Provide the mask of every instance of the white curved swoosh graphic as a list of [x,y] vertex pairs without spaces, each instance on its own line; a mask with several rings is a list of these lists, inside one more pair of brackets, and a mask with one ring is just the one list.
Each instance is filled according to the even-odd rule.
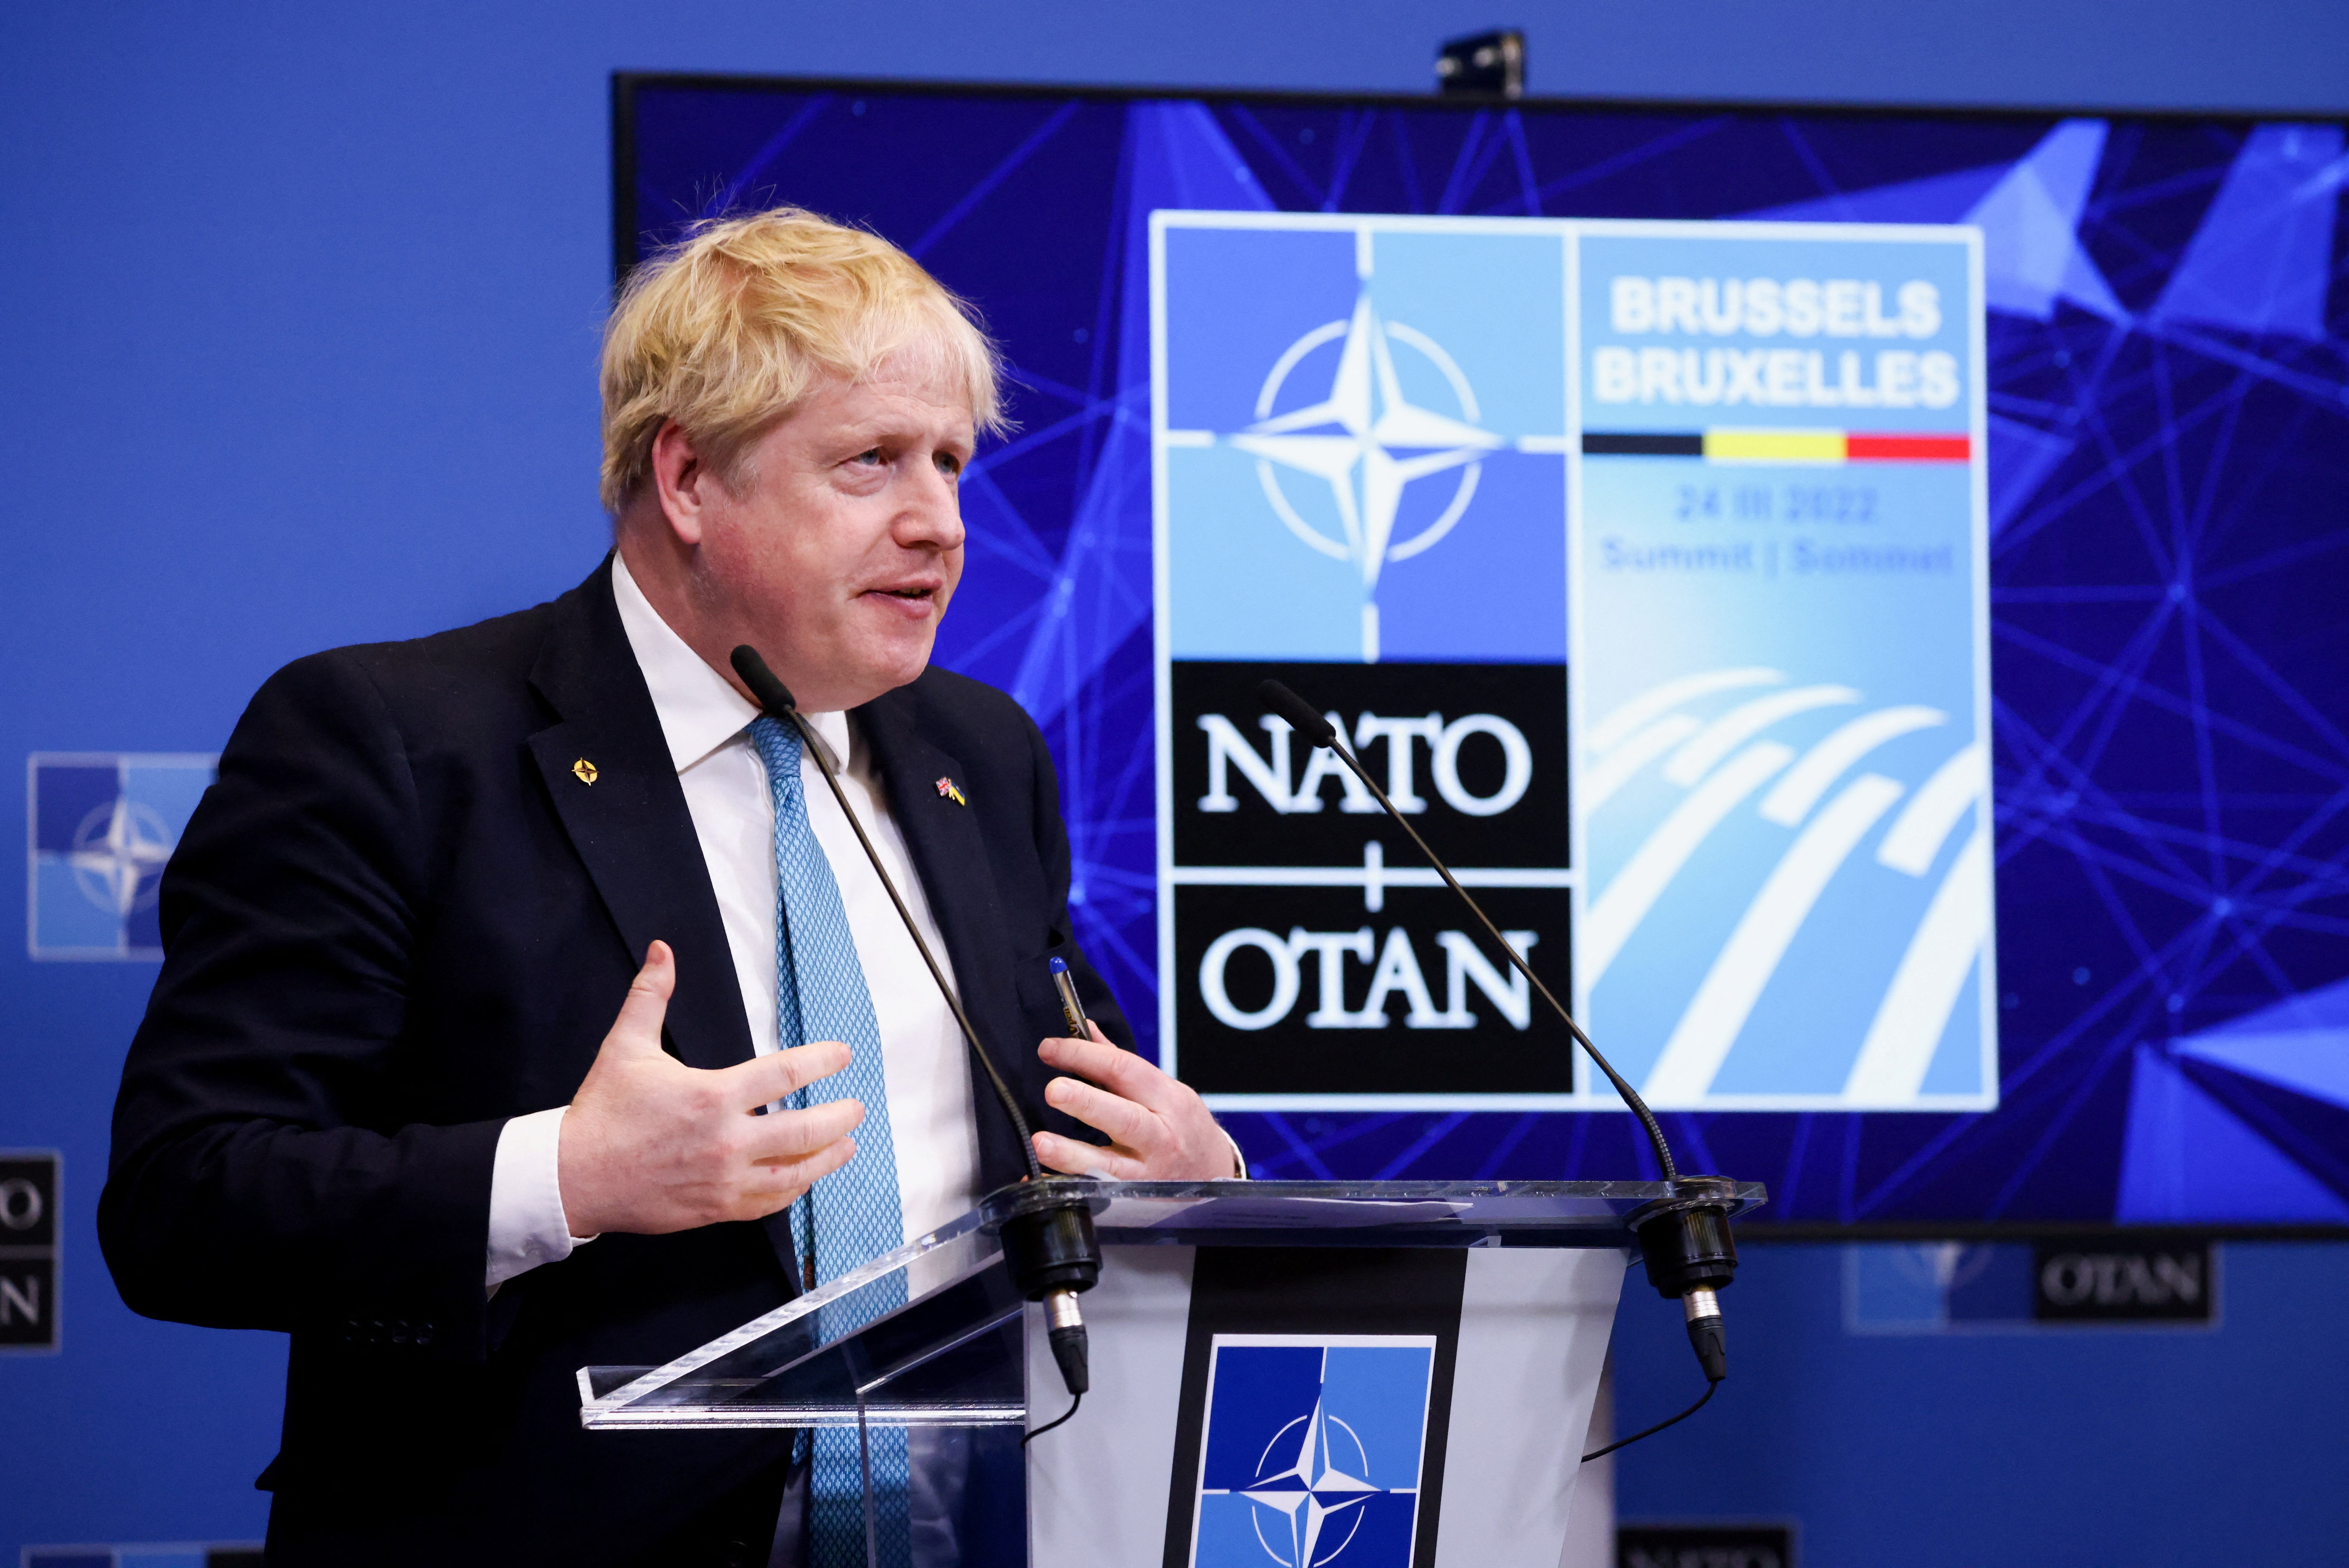
[[1782,683],[1785,678],[1782,672],[1763,667],[1722,669],[1680,678],[1661,684],[1627,701],[1591,729],[1585,740],[1587,748],[1595,753],[1608,751],[1654,718],[1692,699],[1723,690]]
[[1885,709],[1849,722],[1820,741],[1782,777],[1762,802],[1758,811],[1764,819],[1787,826],[1797,826],[1837,779],[1868,753],[1900,735],[1947,722],[1947,713],[1930,707],[1910,705]]
[[1793,749],[1776,742],[1761,742],[1740,753],[1686,796],[1629,857],[1589,909],[1580,956],[1593,988],[1665,888],[1727,814],[1794,758]]
[[1905,786],[1879,774],[1864,774],[1839,794],[1799,836],[1764,883],[1713,963],[1641,1087],[1652,1103],[1671,1104],[1702,1100],[1782,958],[1826,886],[1866,834],[1905,791]]
[[1992,880],[1988,836],[1978,830],[1958,855],[1936,891],[1886,991],[1843,1089],[1855,1108],[1910,1106],[1920,1092],[1936,1050],[1987,935],[1990,913],[1986,895]]
[[1609,753],[1587,771],[1581,783],[1580,809],[1587,814],[1594,811],[1649,763],[1698,732],[1702,722],[1689,714],[1672,714],[1655,722]]
[[1716,719],[1675,752],[1663,769],[1663,778],[1684,786],[1693,784],[1739,744],[1785,718],[1817,708],[1859,702],[1863,693],[1841,685],[1817,685],[1780,692],[1736,707]]
[[1985,784],[1985,754],[1979,742],[1956,753],[1921,786],[1888,831],[1878,851],[1878,863],[1918,877],[1929,873],[1949,835],[1978,797]]

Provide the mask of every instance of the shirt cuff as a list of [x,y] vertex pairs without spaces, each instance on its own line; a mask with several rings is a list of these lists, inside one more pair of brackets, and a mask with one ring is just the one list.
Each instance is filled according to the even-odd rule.
[[494,1158],[489,1220],[486,1286],[492,1295],[502,1282],[544,1263],[561,1261],[585,1240],[571,1235],[562,1203],[559,1171],[559,1136],[566,1107],[560,1106],[509,1119],[502,1128]]
[[1232,1155],[1234,1165],[1234,1179],[1249,1179],[1247,1166],[1244,1153],[1233,1137],[1228,1131],[1219,1127],[1218,1130],[1223,1132]]

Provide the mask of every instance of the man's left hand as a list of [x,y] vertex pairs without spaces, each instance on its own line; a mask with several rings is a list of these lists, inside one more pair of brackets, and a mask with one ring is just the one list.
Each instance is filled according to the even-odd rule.
[[1038,1049],[1046,1064],[1078,1076],[1055,1077],[1045,1086],[1049,1105],[1111,1136],[1107,1148],[1042,1131],[1032,1137],[1038,1158],[1047,1168],[1071,1175],[1099,1175],[1120,1180],[1194,1180],[1228,1179],[1237,1175],[1233,1147],[1196,1093],[1140,1056],[1109,1044],[1094,1024],[1092,1040],[1047,1039]]

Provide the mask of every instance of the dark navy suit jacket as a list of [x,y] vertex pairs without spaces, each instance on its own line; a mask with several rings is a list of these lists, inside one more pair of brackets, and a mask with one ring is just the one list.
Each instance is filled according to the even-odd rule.
[[[657,1237],[614,1235],[484,1293],[491,1170],[504,1120],[568,1102],[588,1069],[648,942],[667,940],[679,965],[665,1043],[687,1064],[719,1068],[752,1054],[743,1005],[702,854],[652,704],[602,569],[553,604],[417,641],[343,649],[299,660],[267,681],[238,725],[161,883],[165,963],[126,1065],[99,1220],[104,1250],[125,1301],[148,1316],[292,1334],[284,1446],[261,1483],[276,1491],[272,1562],[625,1562],[781,1459],[786,1434],[583,1432],[576,1368],[661,1364],[789,1298],[794,1273],[781,1218]],[[1034,1123],[1099,1139],[1043,1106],[1037,1041],[1063,1032],[1046,960],[1065,957],[1112,1037],[1131,1043],[1123,1018],[1068,938],[1069,855],[1050,758],[1033,722],[1002,692],[936,669],[856,712],[950,955],[963,1002]],[[1013,1126],[980,1080],[974,1091],[983,1185],[1015,1181],[1024,1169]]]

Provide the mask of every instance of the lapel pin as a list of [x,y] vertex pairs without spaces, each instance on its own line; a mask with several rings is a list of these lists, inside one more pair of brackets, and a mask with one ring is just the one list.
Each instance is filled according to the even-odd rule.
[[936,781],[936,788],[941,797],[950,799],[958,805],[968,805],[968,800],[950,776],[942,776]]
[[595,783],[599,775],[599,771],[592,762],[583,757],[575,762],[571,771],[584,784],[591,785]]

